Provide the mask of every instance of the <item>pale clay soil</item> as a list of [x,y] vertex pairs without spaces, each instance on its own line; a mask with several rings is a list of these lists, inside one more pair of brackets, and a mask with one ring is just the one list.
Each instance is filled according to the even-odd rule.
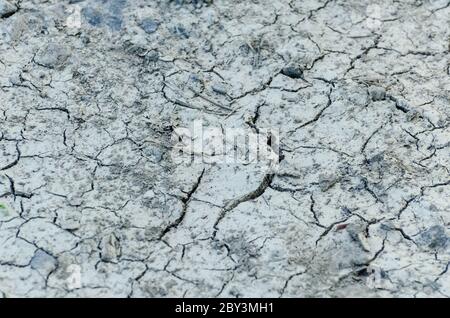
[[[177,1],[83,0],[0,0],[0,297],[450,297],[450,27],[450,0],[355,1],[331,0]],[[276,169],[265,168],[265,163],[175,162],[173,155],[173,132],[179,127],[190,127],[198,119],[207,127],[238,128],[251,132],[271,127],[279,130],[280,163]]]

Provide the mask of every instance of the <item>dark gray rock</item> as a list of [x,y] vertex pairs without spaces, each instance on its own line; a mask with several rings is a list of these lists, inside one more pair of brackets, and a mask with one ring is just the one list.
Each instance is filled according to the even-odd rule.
[[286,67],[281,70],[281,74],[294,79],[299,79],[303,78],[303,70],[300,68],[291,66],[287,66],[289,67]]
[[139,25],[146,33],[150,34],[156,32],[159,26],[159,23],[154,20],[150,18],[144,18],[139,24]]

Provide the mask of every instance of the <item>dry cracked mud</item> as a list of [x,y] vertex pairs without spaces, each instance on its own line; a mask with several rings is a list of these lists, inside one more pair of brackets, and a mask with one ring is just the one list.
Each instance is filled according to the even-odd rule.
[[[111,0],[0,0],[0,297],[450,297],[450,33],[450,0],[355,1],[331,0],[178,1]],[[198,119],[207,127],[236,128],[251,132],[273,127],[279,130],[279,163],[277,169],[266,169],[258,163],[176,162],[173,157],[173,133],[177,128],[190,126]]]

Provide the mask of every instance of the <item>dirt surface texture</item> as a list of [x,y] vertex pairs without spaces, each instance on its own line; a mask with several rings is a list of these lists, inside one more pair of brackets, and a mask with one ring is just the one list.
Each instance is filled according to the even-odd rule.
[[[359,1],[329,0],[208,0],[147,1],[139,0],[0,0],[0,297],[450,297],[450,0]],[[174,146],[195,124],[211,132],[242,131],[253,137],[266,130],[277,130],[277,137],[261,144],[278,152],[277,162],[225,160],[211,139],[203,138],[203,145],[190,153]],[[249,150],[238,141],[233,149],[241,154]]]

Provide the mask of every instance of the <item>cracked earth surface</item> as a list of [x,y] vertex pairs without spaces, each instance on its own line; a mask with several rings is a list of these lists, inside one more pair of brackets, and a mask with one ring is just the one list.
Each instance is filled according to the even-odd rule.
[[[432,0],[377,1],[307,0],[203,1],[49,0],[0,0],[0,297],[349,297],[450,297],[450,158],[450,1]],[[196,163],[177,164],[171,158],[171,135],[176,127],[187,127],[198,118],[210,127],[234,127],[253,131],[270,126],[280,130],[281,161],[277,170],[270,173],[253,165]],[[71,281],[78,270],[80,282]]]

